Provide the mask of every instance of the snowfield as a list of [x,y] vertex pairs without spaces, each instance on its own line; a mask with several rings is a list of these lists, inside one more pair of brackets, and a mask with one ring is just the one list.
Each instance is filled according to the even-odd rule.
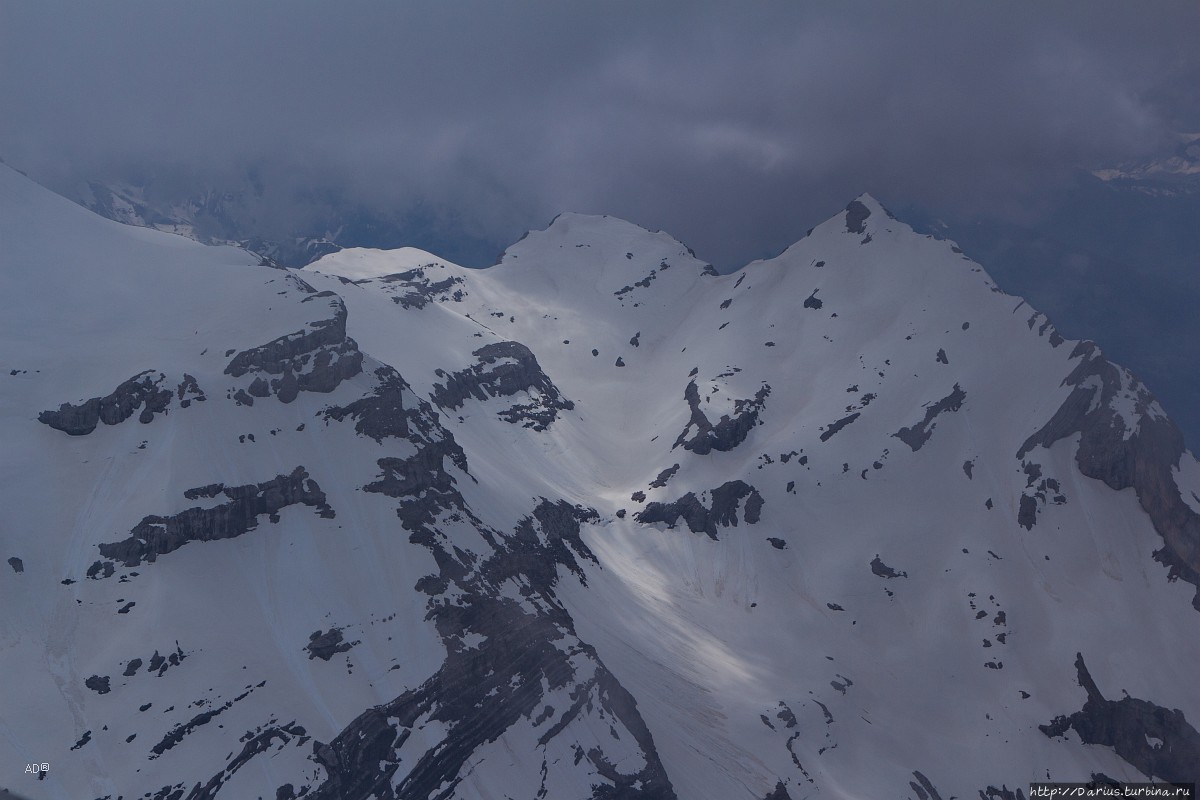
[[0,561],[0,786],[30,798],[658,798],[752,800],[889,797],[1019,799],[1031,781],[1200,780],[1200,691],[1200,466],[1148,390],[1091,344],[1065,340],[1042,314],[1002,290],[951,242],[918,235],[865,194],[777,257],[721,276],[674,239],[614,218],[564,214],[509,248],[495,267],[471,271],[419,250],[340,250],[301,270],[270,269],[249,253],[104,220],[0,166]]

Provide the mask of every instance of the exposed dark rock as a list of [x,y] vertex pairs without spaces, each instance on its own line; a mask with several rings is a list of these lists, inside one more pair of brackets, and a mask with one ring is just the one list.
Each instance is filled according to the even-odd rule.
[[449,375],[445,384],[435,384],[431,398],[441,409],[451,410],[461,408],[469,396],[481,401],[496,397],[508,397],[524,392],[528,397],[528,403],[514,405],[497,413],[501,418],[508,422],[543,431],[556,419],[559,411],[574,409],[574,403],[563,397],[558,389],[541,368],[534,354],[523,344],[512,340],[487,345],[473,352],[479,363],[468,368]]
[[916,780],[909,782],[909,787],[917,794],[917,800],[942,800],[939,794],[928,778],[918,771],[913,770],[913,775]]
[[176,394],[181,408],[188,408],[193,401],[202,402],[208,398],[198,384],[196,378],[185,372],[183,376],[184,380],[177,387]]
[[315,508],[320,516],[330,518],[334,512],[326,503],[326,496],[303,467],[297,467],[291,474],[278,476],[266,482],[221,489],[230,502],[209,508],[192,507],[170,517],[146,516],[131,532],[131,536],[119,542],[99,544],[99,551],[104,556],[121,562],[128,568],[144,562],[154,562],[158,556],[172,552],[190,541],[211,541],[235,537],[257,528],[259,515],[277,515],[281,509],[292,505],[301,504]]
[[[309,323],[305,329],[279,337],[265,344],[237,353],[225,368],[225,374],[238,378],[248,375],[255,376],[249,385],[250,393],[262,397],[264,383],[283,403],[291,403],[301,391],[330,393],[343,381],[361,373],[363,356],[354,340],[345,335],[347,314],[343,300],[332,292],[321,292],[307,296],[302,302],[325,299],[333,313],[332,317]],[[239,401],[252,406],[253,401],[242,389]]]
[[1082,709],[1068,716],[1060,716],[1047,725],[1038,726],[1049,737],[1061,736],[1073,729],[1083,743],[1110,747],[1120,757],[1147,776],[1173,782],[1194,782],[1198,776],[1197,767],[1200,763],[1200,735],[1179,710],[1166,709],[1147,701],[1126,696],[1117,702],[1105,699],[1087,670],[1082,655],[1078,653],[1075,662],[1078,681],[1088,696]]
[[909,427],[902,428],[893,435],[909,446],[914,452],[918,450],[927,442],[936,426],[936,417],[945,412],[957,412],[965,400],[965,393],[956,382],[951,393],[934,403],[926,405],[923,420]]
[[907,573],[902,571],[898,572],[889,566],[883,563],[878,554],[870,563],[872,573],[879,577],[890,578],[894,578],[907,577]]
[[649,484],[649,488],[662,488],[666,486],[668,482],[676,473],[681,466],[677,463],[671,467],[662,470],[654,480]]
[[440,513],[463,507],[465,502],[456,487],[456,481],[445,469],[445,460],[449,460],[465,472],[466,466],[465,455],[451,436],[424,446],[413,455],[405,459],[390,457],[379,459],[377,463],[382,471],[379,479],[363,487],[363,491],[379,493],[403,500],[396,511],[406,530],[416,532],[428,530]]
[[128,419],[141,407],[138,419],[144,424],[151,422],[156,414],[166,413],[173,395],[171,390],[163,386],[166,382],[166,376],[155,370],[146,370],[119,384],[110,394],[103,397],[94,397],[78,405],[63,403],[57,411],[42,411],[38,417],[39,422],[74,436],[90,434],[101,421],[107,425],[116,425]]
[[706,493],[710,498],[710,505],[706,506],[694,493],[690,492],[670,503],[652,502],[634,517],[639,523],[648,524],[662,522],[673,528],[681,517],[693,533],[706,533],[712,539],[717,540],[717,526],[727,527],[738,525],[737,509],[744,499],[743,514],[747,524],[754,524],[759,520],[763,499],[755,488],[740,480],[734,480],[726,483]]
[[[436,418],[428,404],[418,400],[400,374],[388,365],[380,365],[375,370],[377,385],[371,393],[345,406],[332,406],[322,410],[322,417],[326,420],[342,421],[348,418],[354,418],[356,432],[380,442],[389,437],[406,438],[413,431],[430,432],[436,425]],[[412,397],[412,408],[406,408],[404,402],[406,393]]]
[[70,749],[73,751],[78,750],[90,742],[92,733],[92,730],[87,730],[76,742]]
[[[752,491],[746,501],[744,509],[744,518],[748,524],[754,524],[758,523],[761,517],[761,510],[764,504],[764,500],[757,491]],[[716,497],[714,489],[714,499]]]
[[22,559],[14,556],[7,559],[8,563],[15,573],[19,574],[24,572],[24,565]]
[[[241,751],[230,759],[224,768],[203,785],[196,785],[187,796],[186,800],[214,800],[224,783],[255,756],[268,751],[277,741],[281,747],[298,738],[302,745],[307,739],[307,732],[303,726],[298,725],[294,722],[281,725],[271,725],[249,733],[240,740],[245,742]],[[293,800],[297,797],[293,784],[285,784],[276,789],[275,800]]]
[[776,786],[775,789],[765,796],[763,800],[793,800],[791,796],[788,792],[784,784],[781,780]]
[[[652,269],[650,273],[646,276],[632,285],[627,285],[620,289],[614,292],[614,296],[621,297],[635,290],[635,287],[648,288],[658,275],[658,269]],[[663,269],[670,267],[667,264]]]
[[393,294],[392,301],[406,309],[421,309],[431,302],[461,302],[468,294],[461,286],[465,284],[461,277],[453,276],[439,280],[431,280],[426,272],[434,265],[428,265],[388,275],[377,280],[388,285],[387,290]]
[[122,674],[125,677],[133,677],[141,667],[143,663],[142,659],[138,658],[134,658],[128,662],[125,669]]
[[85,680],[85,687],[102,695],[110,692],[110,676],[103,676],[93,675]]
[[1022,494],[1020,501],[1017,521],[1019,525],[1027,530],[1031,530],[1036,523],[1037,507],[1037,502],[1035,498],[1029,495]]
[[871,213],[868,207],[859,201],[855,200],[849,203],[846,209],[846,228],[847,232],[858,234],[864,233],[865,229],[865,222]]
[[946,353],[944,349],[939,348],[937,352],[935,360],[939,363],[948,365],[948,359]]
[[[1016,455],[1021,459],[1036,446],[1050,447],[1054,442],[1077,433],[1081,435],[1075,453],[1076,463],[1082,475],[1101,480],[1114,491],[1132,487],[1165,545],[1153,553],[1156,560],[1169,568],[1168,580],[1181,578],[1199,588],[1193,599],[1193,606],[1200,611],[1200,517],[1183,499],[1173,474],[1185,449],[1182,435],[1171,420],[1154,409],[1154,396],[1132,376],[1105,360],[1093,342],[1080,342],[1071,355],[1081,360],[1062,384],[1074,388],[1047,424],[1027,439]],[[1136,420],[1128,421],[1135,429],[1128,432],[1125,420],[1114,408],[1114,401],[1121,390],[1133,396]]]
[[[478,564],[459,551],[450,551],[434,536],[413,537],[432,551],[446,584],[453,584],[454,602],[431,596],[428,612],[448,650],[443,666],[423,684],[384,704],[365,711],[328,744],[314,742],[314,757],[328,777],[310,796],[316,800],[363,800],[376,797],[417,798],[447,796],[462,779],[461,772],[480,745],[497,740],[509,727],[539,719],[546,723],[547,692],[565,692],[572,701],[541,734],[540,746],[568,732],[573,723],[598,714],[615,738],[631,737],[644,765],[630,774],[597,748],[576,751],[576,766],[586,759],[593,776],[595,797],[673,800],[675,795],[633,698],[605,668],[591,647],[576,638],[570,617],[554,595],[559,565],[582,577],[579,559],[594,561],[579,535],[580,522],[598,519],[595,511],[543,500],[509,537],[480,527],[480,533],[494,545],[494,553]],[[427,720],[436,720],[447,727],[443,740],[424,752],[405,750],[412,731]],[[514,583],[529,602],[520,602],[497,591],[501,584]],[[466,636],[481,636],[481,644],[469,650],[460,644]]]
[[686,449],[699,455],[707,455],[713,450],[725,452],[731,450],[744,441],[752,429],[758,424],[759,415],[772,388],[765,382],[752,399],[735,399],[733,415],[724,414],[714,426],[701,409],[699,389],[694,380],[689,382],[685,390],[685,397],[691,412],[690,419],[672,447],[682,446]]
[[214,483],[185,490],[184,495],[186,499],[193,500],[201,498],[213,498],[219,495],[225,489],[224,484],[220,483]]
[[324,632],[317,631],[310,635],[310,641],[304,646],[309,654],[308,659],[320,658],[325,661],[329,661],[336,654],[348,651],[361,642],[345,642],[342,629],[335,627]]
[[968,460],[963,463],[963,467],[964,472],[969,479],[973,479],[973,471],[974,463],[972,460]]
[[819,309],[823,306],[823,302],[815,296],[819,290],[815,289],[803,302],[803,307],[813,309]]
[[[186,722],[175,726],[155,745],[151,748],[152,754],[150,758],[155,759],[174,747],[197,728],[207,724],[253,692],[253,687],[221,705],[196,715]],[[195,796],[206,796],[204,795],[191,795]]]
[[786,549],[787,545],[786,541],[782,539],[775,537],[768,537],[767,540],[775,549],[781,550]]
[[615,365],[617,367],[622,367],[626,366],[624,361],[622,357],[618,357],[616,360]]
[[629,344],[635,347],[640,347],[640,330],[629,340]]
[[833,436],[848,425],[854,422],[861,414],[861,412],[855,412],[828,425],[825,430],[821,433],[819,438],[823,442],[827,441]]

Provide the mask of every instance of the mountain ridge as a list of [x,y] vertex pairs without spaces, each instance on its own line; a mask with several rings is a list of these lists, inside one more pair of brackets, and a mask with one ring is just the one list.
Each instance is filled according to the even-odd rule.
[[33,185],[0,175],[5,292],[0,433],[8,443],[0,518],[10,568],[0,587],[9,614],[0,630],[0,666],[20,689],[0,693],[0,718],[25,722],[21,737],[0,737],[7,762],[52,761],[53,770],[11,789],[71,796],[482,797],[867,797],[885,793],[1011,797],[1029,780],[1193,779],[1196,697],[1188,679],[1200,654],[1192,563],[1200,469],[1144,386],[1085,343],[1072,342],[948,243],[917,234],[862,197],[776,258],[729,275],[711,275],[678,241],[642,230],[593,237],[584,219],[524,239],[501,269],[470,270],[414,252],[370,253],[370,269],[351,278],[354,253],[335,253],[303,270],[270,270],[240,251],[179,243],[70,212]]

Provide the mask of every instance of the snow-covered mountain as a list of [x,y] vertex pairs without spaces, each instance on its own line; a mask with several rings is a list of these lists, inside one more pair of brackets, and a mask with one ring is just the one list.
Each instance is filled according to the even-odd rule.
[[1196,182],[1200,175],[1200,133],[1178,133],[1170,150],[1158,157],[1096,170],[1092,173],[1103,181],[1122,183],[1148,194],[1159,194],[1175,192],[1194,192],[1199,188]]
[[1031,780],[1199,778],[1200,467],[1148,390],[1088,342],[1065,341],[1043,315],[1001,290],[951,242],[916,234],[865,194],[778,257],[722,277],[673,239],[613,218],[566,214],[509,248],[494,268],[470,271],[421,251],[340,250],[299,271],[269,269],[245,252],[105,220],[0,167],[2,503],[0,699],[2,786],[33,798],[731,798],[1021,798]]

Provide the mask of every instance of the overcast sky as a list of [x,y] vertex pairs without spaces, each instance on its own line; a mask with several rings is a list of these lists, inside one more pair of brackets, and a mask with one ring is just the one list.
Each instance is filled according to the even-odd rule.
[[1136,158],[1161,147],[1173,130],[1200,128],[1200,4],[1193,2],[726,3],[614,2],[65,3],[0,1],[0,157],[54,186],[161,164],[217,182],[254,164],[276,184],[331,187],[363,201],[398,210],[417,203],[453,214],[466,232],[505,243],[563,210],[614,214],[674,234],[724,270],[781,248],[865,190],[890,203],[1018,216],[1073,169]]

